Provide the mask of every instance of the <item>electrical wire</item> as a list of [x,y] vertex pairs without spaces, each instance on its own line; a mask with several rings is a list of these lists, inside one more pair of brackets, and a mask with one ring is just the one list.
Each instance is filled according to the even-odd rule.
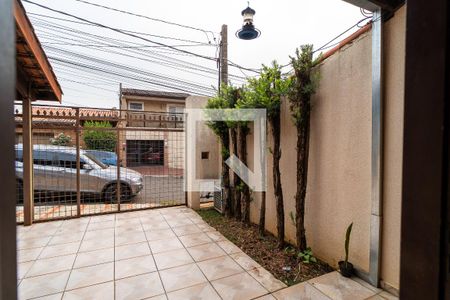
[[198,31],[205,33],[209,41],[208,33],[212,34],[214,40],[216,40],[214,31],[208,30],[207,30],[190,26],[177,23],[160,19],[150,17],[143,15],[130,12],[98,4],[83,0],[75,0],[75,1],[93,6],[99,7],[105,9],[133,16],[141,18],[144,18],[152,21],[161,22],[170,25],[178,26],[183,28],[190,29]]
[[169,48],[175,50],[196,56],[203,59],[215,61],[215,58],[196,53],[181,49],[162,43],[154,41],[138,35],[126,32],[120,29],[92,21],[86,19],[66,12],[51,8],[47,6],[28,0],[22,0],[25,2],[42,8],[60,14],[95,25],[101,28],[108,29],[115,32],[132,37],[151,43]]
[[[156,38],[173,40],[190,43],[196,44],[200,44],[216,46],[216,44],[212,44],[193,40],[178,38],[174,37],[166,36],[151,34],[143,32],[127,30],[125,29],[121,29],[122,31],[141,35],[154,37]],[[46,15],[35,13],[30,12],[26,14],[31,15],[31,19],[43,20],[41,18],[58,20],[59,21],[67,22],[84,25],[89,26],[95,26],[95,25],[85,22],[78,21],[61,18],[60,18],[53,16]]]
[[[49,40],[63,43],[69,40],[80,43],[81,42],[95,41],[97,44],[106,46],[113,45],[123,47],[129,47],[130,43],[122,40],[113,39],[77,30],[63,26],[59,26],[56,24],[45,24],[38,22],[37,24],[38,34],[42,37]],[[140,49],[132,50],[134,49],[120,49],[119,51],[100,49],[97,50],[116,54],[141,60],[172,67],[182,71],[185,71],[199,75],[203,75],[195,72],[187,71],[190,70],[197,70],[215,75],[217,71],[213,69],[206,68],[205,66],[194,64],[181,60],[176,59],[163,55],[156,53],[153,49],[152,51]],[[235,80],[243,80],[246,78],[231,74],[229,75]],[[159,59],[165,63],[163,63],[153,60],[144,59],[142,56],[146,56],[155,59]],[[122,53],[120,50],[123,50],[130,53],[139,54],[139,56],[134,56]],[[132,45],[142,46],[142,44],[138,44],[133,42]],[[55,32],[61,33],[57,35]],[[185,69],[179,69],[181,68],[187,68]],[[44,40],[43,43],[45,45]]]
[[[132,33],[128,33],[120,29],[102,24],[97,22],[91,21],[84,18],[80,17],[74,15],[63,11],[57,10],[41,4],[28,0],[23,0],[23,1],[53,12],[68,16],[73,18],[79,20],[92,24],[101,28],[108,29],[112,31],[126,35],[149,42],[155,44],[168,47],[168,48],[188,54],[201,58],[208,60],[215,61],[217,58],[207,56],[181,49],[162,43],[154,41]],[[252,69],[243,67],[235,63],[228,61],[232,67],[240,68],[245,70],[260,73],[256,70]]]
[[[330,44],[342,36],[356,27],[359,27],[360,24],[365,21],[373,17],[369,16],[367,17],[365,17],[354,24],[324,44],[320,47],[316,49],[312,52],[313,54],[318,52],[324,50],[331,48],[339,44],[341,42],[340,41],[333,44]],[[290,62],[286,64],[281,66],[281,68],[284,68],[293,64]],[[292,71],[291,69],[290,73]],[[372,20],[375,21],[377,20]]]
[[173,77],[168,77],[161,74],[156,73],[147,71],[145,71],[141,68],[135,68],[120,64],[109,61],[91,56],[84,55],[79,53],[58,48],[49,46],[44,47],[54,53],[61,53],[66,55],[70,57],[79,58],[87,61],[92,62],[98,63],[116,68],[133,72],[137,74],[142,74],[146,76],[152,76],[156,78],[172,81],[178,83],[187,83],[193,86],[202,88],[202,86],[196,83],[187,81]]

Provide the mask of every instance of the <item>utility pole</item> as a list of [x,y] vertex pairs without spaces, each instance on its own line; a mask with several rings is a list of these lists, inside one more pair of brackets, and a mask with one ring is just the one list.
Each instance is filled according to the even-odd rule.
[[[223,84],[227,85],[228,83],[228,34],[227,25],[223,24],[225,25],[222,25],[221,34],[220,52],[219,63],[220,69],[219,80],[219,84]],[[220,85],[219,88],[220,90]]]

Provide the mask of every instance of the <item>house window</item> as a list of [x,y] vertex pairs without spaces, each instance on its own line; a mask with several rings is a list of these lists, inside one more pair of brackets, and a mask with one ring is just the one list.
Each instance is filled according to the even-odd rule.
[[201,152],[201,159],[209,159],[209,152]]
[[181,117],[184,112],[184,107],[182,106],[168,106],[168,112],[172,115],[176,115]]
[[138,110],[142,111],[143,109],[143,103],[139,102],[129,102],[129,109],[132,110]]

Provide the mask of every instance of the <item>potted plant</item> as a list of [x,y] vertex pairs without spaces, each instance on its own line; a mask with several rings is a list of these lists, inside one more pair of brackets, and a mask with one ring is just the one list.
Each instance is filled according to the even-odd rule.
[[338,266],[339,264],[340,273],[345,277],[350,277],[352,276],[354,271],[353,266],[349,261],[348,263],[349,245],[351,232],[353,224],[352,222],[348,227],[346,231],[345,244],[345,260],[343,261],[339,261]]

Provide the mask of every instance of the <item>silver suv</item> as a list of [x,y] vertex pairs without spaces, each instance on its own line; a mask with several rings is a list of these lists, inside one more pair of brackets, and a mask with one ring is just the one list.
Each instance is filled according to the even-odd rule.
[[[76,149],[71,147],[47,145],[33,145],[33,154],[34,190],[50,192],[71,192],[76,193]],[[84,150],[80,150],[80,183],[81,193],[86,194],[94,194],[98,195],[103,199],[109,202],[115,202],[117,199],[117,167],[105,165],[93,155]],[[120,170],[120,180],[121,200],[129,200],[141,191],[143,186],[143,179],[141,174],[133,170],[121,167]],[[21,201],[23,186],[23,144],[16,144],[16,175],[18,190],[18,197]]]

